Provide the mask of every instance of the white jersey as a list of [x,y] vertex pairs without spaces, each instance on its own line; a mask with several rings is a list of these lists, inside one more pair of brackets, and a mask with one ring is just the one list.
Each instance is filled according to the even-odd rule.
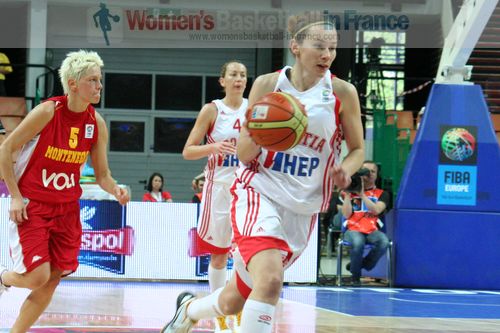
[[[243,98],[243,102],[237,110],[231,108],[224,104],[222,100],[215,100],[211,102],[216,105],[217,111],[217,117],[213,125],[209,130],[206,136],[206,140],[207,144],[218,142],[227,141],[232,142],[235,146],[239,137],[241,127],[244,123],[245,115],[248,105],[248,100]],[[234,155],[213,154],[208,157],[208,161],[205,170],[205,174],[206,180],[224,184],[231,185],[235,178],[235,172],[239,165],[239,161],[236,154]]]
[[328,70],[324,76],[316,85],[304,92],[296,91],[285,74],[292,67],[286,66],[280,73],[274,91],[280,91],[289,93],[296,97],[305,107],[308,118],[308,124],[307,131],[302,140],[296,147],[283,152],[275,152],[262,148],[262,152],[258,155],[256,159],[247,165],[241,165],[237,172],[239,182],[252,188],[286,208],[301,215],[313,214],[327,209],[333,186],[333,182],[329,170],[339,159],[342,136],[339,115],[340,101],[333,92],[332,75]]

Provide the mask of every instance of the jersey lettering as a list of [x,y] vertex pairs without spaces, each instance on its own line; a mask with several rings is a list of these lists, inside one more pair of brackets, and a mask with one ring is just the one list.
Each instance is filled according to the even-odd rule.
[[304,177],[310,177],[315,169],[318,168],[320,161],[318,157],[313,157],[297,156],[282,152],[269,152],[265,162],[264,163],[264,167],[269,168],[275,171],[281,172],[295,176]]
[[325,139],[320,137],[313,133],[306,132],[300,144],[308,147],[312,149],[321,153],[322,153],[324,147],[326,143]]
[[239,164],[239,160],[236,155],[225,155],[222,164],[223,167],[237,167]]
[[51,182],[52,186],[57,190],[62,190],[67,188],[71,188],[75,186],[75,181],[74,174],[68,175],[64,173],[52,173],[48,178],[47,175],[47,170],[43,168],[42,173],[42,179],[44,187],[48,188]]

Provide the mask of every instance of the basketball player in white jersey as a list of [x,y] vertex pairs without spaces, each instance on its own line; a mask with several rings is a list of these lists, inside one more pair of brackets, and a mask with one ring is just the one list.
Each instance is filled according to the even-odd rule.
[[[244,64],[235,61],[229,61],[222,66],[219,81],[225,92],[225,97],[211,102],[203,107],[188,138],[183,151],[184,158],[190,160],[198,159],[209,156],[205,172],[205,181],[197,230],[202,249],[211,254],[210,264],[208,270],[209,285],[212,292],[226,285],[226,269],[228,254],[231,248],[232,233],[230,217],[230,207],[231,197],[230,188],[235,178],[235,172],[239,164],[236,154],[236,146],[245,117],[249,101],[243,97],[247,81],[247,70]],[[224,316],[217,316],[216,324],[218,332],[231,332],[228,327]],[[201,145],[204,138],[206,143]]]
[[[307,132],[299,145],[282,153],[269,151],[254,142],[244,127],[241,132],[237,150],[241,165],[231,191],[233,196],[231,211],[234,236],[237,247],[233,253],[236,273],[226,287],[198,300],[193,294],[186,292],[179,295],[175,317],[163,330],[167,332],[189,332],[196,321],[211,316],[236,313],[242,309],[241,333],[272,333],[275,310],[283,284],[284,270],[298,258],[305,248],[320,211],[326,209],[334,183],[341,188],[346,188],[350,183],[350,176],[361,167],[364,157],[364,146],[359,102],[356,90],[352,85],[331,75],[329,69],[336,55],[337,35],[333,25],[315,12],[289,18],[289,31],[293,37],[289,47],[295,58],[295,64],[280,71],[258,77],[251,90],[249,101],[250,106],[270,91],[282,91],[294,95],[305,107],[308,117]],[[340,147],[343,137],[346,141],[349,152],[343,161],[339,161]]]

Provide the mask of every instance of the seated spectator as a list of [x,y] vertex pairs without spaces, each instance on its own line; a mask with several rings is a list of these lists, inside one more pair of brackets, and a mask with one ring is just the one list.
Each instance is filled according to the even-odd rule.
[[167,191],[163,191],[164,181],[163,176],[159,173],[154,173],[150,176],[146,187],[147,191],[143,196],[143,202],[173,202],[171,194]]
[[[341,191],[342,214],[346,220],[344,223],[347,229],[344,235],[344,239],[352,244],[350,252],[350,256],[351,262],[347,265],[347,269],[352,273],[352,282],[353,286],[360,286],[361,269],[369,270],[373,269],[380,258],[386,251],[389,245],[389,241],[386,235],[380,230],[382,223],[379,219],[390,205],[390,197],[389,193],[376,187],[375,183],[378,177],[378,167],[373,161],[365,161],[362,167],[369,170],[368,175],[362,176],[361,189],[358,193],[354,192],[352,193],[345,191]],[[367,255],[363,257],[365,243],[373,244],[374,246]]]
[[202,173],[193,178],[192,185],[192,187],[195,193],[193,197],[191,202],[194,203],[201,203],[203,191],[204,184],[205,182],[205,178],[204,173]]

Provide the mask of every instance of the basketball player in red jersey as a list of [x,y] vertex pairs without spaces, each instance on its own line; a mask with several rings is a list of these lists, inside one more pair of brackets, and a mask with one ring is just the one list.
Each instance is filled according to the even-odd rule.
[[[0,292],[11,286],[32,290],[20,309],[20,313],[10,332],[16,333],[28,331],[49,304],[61,278],[77,270],[82,231],[80,221],[79,199],[82,192],[79,182],[81,168],[90,154],[95,172],[96,180],[102,189],[111,194],[123,205],[130,200],[126,190],[119,187],[111,175],[108,165],[106,150],[108,133],[105,122],[91,104],[99,102],[102,88],[101,79],[102,60],[96,52],[81,51],[68,53],[60,69],[60,76],[65,95],[52,98],[35,107],[0,147],[0,170],[11,196],[9,236],[11,255],[14,262],[13,271],[0,266]],[[12,153],[22,148],[14,169]]]
[[[290,49],[295,58],[293,67],[286,66],[279,72],[262,75],[257,78],[250,93],[249,105],[253,104],[268,92],[282,91],[293,95],[304,105],[308,116],[307,133],[298,145],[285,151],[276,152],[268,150],[256,144],[243,126],[236,150],[241,163],[231,190],[233,198],[231,209],[232,226],[237,246],[233,254],[236,273],[225,288],[220,289],[203,298],[197,299],[192,293],[184,292],[178,296],[176,314],[169,324],[164,327],[163,332],[189,332],[196,321],[210,316],[234,314],[242,309],[241,333],[272,333],[276,305],[278,302],[283,283],[285,269],[295,262],[306,247],[320,211],[326,209],[334,183],[341,188],[346,188],[350,183],[350,176],[360,168],[364,159],[364,146],[359,102],[356,90],[352,85],[331,75],[329,69],[336,55],[337,35],[334,25],[319,13],[308,13],[289,18],[289,31],[292,37]],[[349,151],[344,160],[340,162],[340,148],[344,136]]]
[[[227,277],[226,266],[231,245],[232,233],[230,215],[231,194],[230,189],[235,177],[235,172],[239,164],[236,154],[236,145],[245,116],[249,101],[243,96],[247,81],[247,70],[244,64],[236,61],[230,61],[222,65],[219,81],[225,92],[225,98],[215,100],[205,105],[200,112],[193,128],[186,142],[183,152],[184,159],[193,160],[208,157],[207,165],[204,172],[205,178],[197,229],[197,233],[202,249],[211,254],[210,263],[208,269],[209,290],[214,291],[225,286]],[[224,316],[217,316],[215,323],[217,332],[231,332]],[[205,137],[207,144],[201,144]]]

